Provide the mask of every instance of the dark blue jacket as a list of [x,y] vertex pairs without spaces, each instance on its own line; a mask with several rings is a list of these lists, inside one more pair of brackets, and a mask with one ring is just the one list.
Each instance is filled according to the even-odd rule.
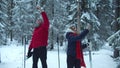
[[[74,57],[76,56],[76,41],[78,41],[79,40],[81,44],[81,40],[86,36],[89,31],[90,30],[85,29],[84,31],[79,34],[80,35],[74,36],[75,35],[71,32],[67,32],[66,37],[68,41],[67,55],[70,55]],[[84,47],[84,45],[80,47],[85,48],[87,46],[85,45]]]

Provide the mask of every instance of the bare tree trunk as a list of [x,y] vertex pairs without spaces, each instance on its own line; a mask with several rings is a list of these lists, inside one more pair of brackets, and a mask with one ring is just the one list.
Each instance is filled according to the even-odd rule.
[[[51,28],[51,32],[50,37],[51,35],[51,41],[50,50],[54,49],[54,30],[52,26]],[[52,19],[54,19],[54,12],[55,14],[54,3],[56,1],[53,0],[51,12],[52,16],[53,16]]]
[[119,51],[116,47],[114,50],[114,54],[113,57],[116,58],[119,56]]
[[13,41],[13,29],[12,31],[13,24],[12,17],[13,13],[12,15],[12,10],[14,7],[14,5],[13,0],[11,0],[9,4],[8,5],[8,11],[9,9],[8,13],[9,17],[8,20],[9,18],[10,28],[10,40]]
[[54,40],[53,42],[54,38],[53,35],[54,37],[54,30],[52,28],[52,43],[51,41],[52,45],[51,43],[51,49],[54,49]]
[[[114,6],[115,5],[116,6],[115,9],[115,18],[116,22],[115,20],[115,25],[114,28],[115,26],[115,31],[116,31],[120,30],[120,25],[117,20],[118,17],[120,17],[120,0],[115,0]],[[119,51],[116,47],[115,45],[114,54],[113,52],[113,57],[116,58],[119,56],[120,56],[119,53]]]
[[54,32],[52,31],[54,31],[52,27],[52,29],[51,32],[52,30],[50,37],[51,35],[51,39],[50,42],[51,40],[50,44],[51,42],[50,46],[50,50],[53,50],[54,48]]
[[13,41],[13,33],[11,29],[10,32],[10,41]]
[[80,26],[81,28],[80,19],[80,4],[81,0],[77,0],[78,4],[77,11],[78,15],[77,13],[78,17],[77,15],[77,24],[78,22],[77,27],[77,32],[80,33]]
[[117,20],[118,17],[120,17],[120,0],[115,0],[115,7],[116,5],[115,10],[115,21],[116,19],[115,26],[115,31],[118,31],[120,29],[120,25]]
[[1,62],[1,52],[0,54],[0,64]]

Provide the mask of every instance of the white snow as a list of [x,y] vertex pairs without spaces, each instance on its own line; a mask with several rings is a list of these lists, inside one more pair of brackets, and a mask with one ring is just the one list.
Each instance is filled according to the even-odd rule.
[[[16,46],[16,44],[14,43],[8,46],[0,46],[1,61],[2,61],[0,64],[0,68],[23,68],[23,61],[24,63],[23,58],[24,46]],[[110,56],[113,54],[112,51],[109,46],[107,46],[105,47],[99,51],[92,51],[92,68],[116,68],[116,62],[114,62],[114,61]],[[58,68],[58,54],[57,49],[56,49],[52,51],[48,51],[47,58],[48,68]],[[60,50],[60,68],[67,68],[66,63],[66,54],[65,50],[61,49]],[[90,68],[89,57],[88,52],[84,52],[84,56],[85,62],[87,66],[87,68]],[[26,60],[26,68],[32,68],[32,58],[28,58],[30,59]],[[41,64],[40,60],[38,64],[39,68],[41,68]],[[28,48],[28,45],[27,46]]]

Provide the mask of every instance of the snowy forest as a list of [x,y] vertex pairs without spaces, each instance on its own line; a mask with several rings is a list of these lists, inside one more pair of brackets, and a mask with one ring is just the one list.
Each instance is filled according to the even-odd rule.
[[[25,44],[29,44],[31,39],[32,33],[34,28],[33,26],[36,20],[37,16],[39,16],[39,13],[36,8],[37,5],[41,6],[47,14],[50,22],[49,37],[48,46],[48,50],[54,50],[55,44],[59,44],[60,46],[64,46],[66,43],[67,42],[65,36],[67,30],[69,25],[76,24],[78,25],[78,19],[80,22],[80,26],[82,31],[88,22],[89,23],[92,25],[92,28],[87,36],[84,42],[88,42],[86,40],[89,39],[92,43],[92,49],[95,51],[97,51],[103,47],[105,43],[109,43],[109,47],[110,45],[113,49],[114,55],[113,53],[113,58],[117,58],[120,57],[119,50],[120,52],[120,0],[0,0],[0,42],[0,46],[6,46],[8,41],[17,41],[17,46],[23,45]],[[79,20],[78,18],[79,15]],[[78,9],[79,7],[79,11]],[[1,59],[0,61],[1,63]]]

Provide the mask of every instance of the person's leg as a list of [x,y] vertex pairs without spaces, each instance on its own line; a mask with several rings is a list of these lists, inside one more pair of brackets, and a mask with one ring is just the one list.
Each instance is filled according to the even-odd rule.
[[80,61],[79,59],[76,59],[75,66],[75,68],[81,68]]
[[68,55],[67,58],[67,68],[73,68],[74,66],[74,57]]
[[42,64],[42,68],[47,68],[47,51],[46,47],[41,47],[40,58]]
[[38,68],[38,62],[39,56],[38,58],[37,50],[34,49],[33,54],[33,64],[32,68]]

